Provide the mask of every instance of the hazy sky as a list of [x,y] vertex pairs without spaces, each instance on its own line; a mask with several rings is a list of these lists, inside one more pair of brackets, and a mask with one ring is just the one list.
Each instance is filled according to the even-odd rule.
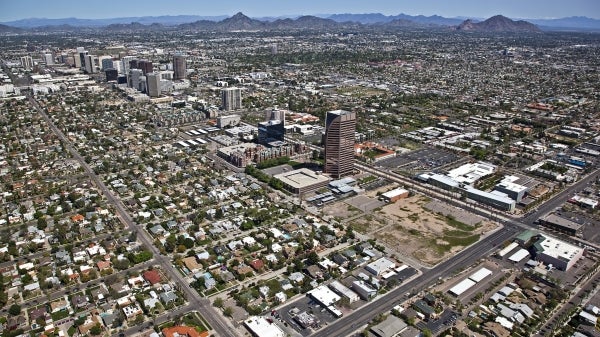
[[179,15],[183,14],[208,16],[219,15],[232,15],[239,11],[251,17],[270,16],[345,13],[381,13],[389,15],[402,13],[414,15],[431,15],[436,14],[447,17],[464,16],[486,18],[497,14],[501,14],[512,18],[554,18],[572,16],[586,16],[600,19],[600,0],[231,0],[227,1],[183,0],[88,0],[84,1],[64,0],[0,0],[0,21],[8,21],[32,17],[59,18],[73,17],[82,18],[106,18],[140,16]]

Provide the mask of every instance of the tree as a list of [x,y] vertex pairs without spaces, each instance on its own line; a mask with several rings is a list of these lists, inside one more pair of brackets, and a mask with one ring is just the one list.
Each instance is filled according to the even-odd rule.
[[102,330],[99,323],[98,323],[91,328],[90,328],[89,332],[93,335],[100,335],[102,332]]
[[214,300],[213,304],[215,307],[222,308],[224,304],[224,300],[220,297],[218,297]]
[[8,311],[10,315],[16,316],[20,314],[21,312],[21,306],[16,304],[14,304],[10,306]]
[[231,307],[227,307],[223,310],[223,314],[228,317],[232,317],[233,313],[233,309]]

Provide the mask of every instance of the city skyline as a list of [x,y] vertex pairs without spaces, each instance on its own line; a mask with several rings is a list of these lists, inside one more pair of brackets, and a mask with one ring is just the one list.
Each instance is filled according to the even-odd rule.
[[390,2],[382,0],[375,0],[368,2],[355,0],[345,1],[337,0],[324,2],[311,0],[301,2],[284,2],[272,0],[266,0],[247,2],[190,2],[182,0],[176,0],[168,2],[134,0],[125,2],[108,1],[93,3],[78,7],[67,1],[44,2],[36,0],[25,0],[17,2],[3,2],[0,6],[0,21],[5,22],[31,18],[47,18],[51,19],[75,17],[82,19],[103,19],[110,18],[170,15],[228,16],[240,12],[253,17],[269,17],[303,15],[316,15],[350,13],[356,14],[371,13],[381,13],[387,15],[396,15],[402,13],[412,15],[438,15],[446,17],[474,17],[485,18],[500,14],[513,18],[546,19],[576,16],[584,16],[600,19],[600,2],[589,0],[576,0],[567,2],[560,0],[533,0],[524,2],[515,0],[482,3],[475,0],[462,1],[458,3],[433,0],[424,0],[419,2],[407,1]]

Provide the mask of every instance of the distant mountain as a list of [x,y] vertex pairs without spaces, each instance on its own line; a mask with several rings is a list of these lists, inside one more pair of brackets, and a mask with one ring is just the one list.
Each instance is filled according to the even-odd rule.
[[[93,19],[66,18],[58,19],[34,18],[5,22],[4,25],[12,28],[1,27],[0,32],[7,32],[20,33],[33,28],[33,31],[72,31],[78,28],[99,29],[105,28],[110,31],[126,30],[131,31],[170,29],[195,30],[219,30],[223,31],[238,30],[301,29],[316,29],[356,27],[363,25],[393,28],[412,27],[427,27],[436,26],[455,27],[459,30],[520,31],[537,31],[537,27],[533,27],[527,24],[532,23],[546,30],[558,29],[581,30],[600,30],[600,20],[583,17],[572,17],[557,19],[535,19],[523,21],[516,21],[500,16],[477,23],[482,19],[472,18],[447,18],[438,15],[426,16],[420,15],[414,16],[405,14],[391,15],[384,15],[380,13],[352,14],[322,14],[311,16],[291,16],[250,18],[240,12],[231,17],[225,16],[208,16],[188,15],[166,16],[124,17],[119,18]],[[17,28],[26,29],[23,31],[11,30]]]
[[67,25],[79,27],[98,27],[107,26],[113,24],[129,24],[132,22],[138,22],[147,25],[154,23],[158,23],[166,26],[170,26],[202,20],[213,21],[221,21],[229,16],[208,16],[186,15],[179,15],[177,16],[156,16],[130,17],[99,19],[89,19],[67,18],[58,19],[36,18],[32,18],[6,22],[5,24],[13,27],[26,28],[30,28],[46,26]]
[[112,31],[156,31],[161,30],[165,27],[162,25],[157,23],[153,23],[149,25],[144,25],[138,22],[133,22],[129,24],[112,24],[107,26],[102,29]]
[[554,19],[532,19],[526,20],[541,27],[559,28],[578,29],[587,29],[600,30],[600,20],[586,17],[578,16],[571,17],[562,18]]
[[522,20],[516,21],[510,19],[501,15],[496,15],[482,22],[475,22],[469,19],[465,20],[459,25],[455,27],[456,30],[461,31],[471,31],[494,32],[537,32],[541,31],[538,27],[531,23]]
[[217,23],[216,27],[220,30],[230,31],[233,30],[257,30],[264,29],[268,23],[258,20],[252,19],[240,12],[239,12],[229,18],[227,18]]
[[0,24],[0,33],[21,33],[25,30],[19,28],[13,27],[6,25]]
[[436,15],[430,16],[422,16],[424,15],[413,16],[405,14],[401,14],[389,16],[384,15],[380,13],[370,13],[366,14],[335,14],[327,17],[337,22],[356,22],[364,24],[368,24],[387,23],[396,20],[401,20],[410,21],[421,24],[428,25],[453,26],[460,24],[463,20],[454,18],[447,18]]

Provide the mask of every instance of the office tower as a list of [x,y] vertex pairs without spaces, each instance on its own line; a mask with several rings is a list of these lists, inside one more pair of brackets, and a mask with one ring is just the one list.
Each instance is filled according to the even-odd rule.
[[78,47],[77,50],[79,60],[76,60],[76,66],[80,68],[85,68],[86,61],[86,57],[88,54],[89,53],[82,48],[84,47]]
[[280,110],[275,109],[266,111],[266,121],[258,123],[258,141],[262,144],[274,141],[284,141],[285,129],[285,110]]
[[226,88],[221,90],[222,106],[222,110],[228,111],[233,110],[237,110],[242,108],[241,89],[233,87],[231,88]]
[[161,93],[161,84],[160,82],[161,78],[159,73],[149,73],[146,75],[147,79],[147,91],[149,96],[152,97],[159,97]]
[[129,74],[130,66],[130,61],[135,59],[135,57],[133,56],[125,56],[121,59],[122,67],[122,72],[120,73],[127,75]]
[[140,81],[141,83],[141,77],[143,77],[143,73],[141,70],[137,69],[130,69],[128,79],[128,86],[137,90],[140,90],[141,86]]
[[112,58],[109,56],[102,56],[98,58],[98,61],[100,66],[103,71],[110,69],[115,69]]
[[33,69],[34,63],[33,65],[33,60],[31,56],[24,56],[20,58],[21,66],[27,70],[29,70]]
[[98,72],[96,70],[96,64],[97,60],[96,56],[92,55],[87,55],[86,54],[84,66],[85,64],[85,71],[89,74]]
[[46,65],[53,65],[55,64],[54,59],[54,57],[52,53],[43,53],[42,56]]
[[153,72],[153,63],[147,60],[139,60],[137,63],[137,69],[138,69],[142,70],[144,75],[146,75]]
[[185,56],[178,54],[173,57],[173,69],[174,73],[173,78],[175,80],[181,80],[185,79],[186,75],[186,61]]
[[354,155],[354,140],[356,117],[355,113],[342,110],[336,110],[327,112],[326,119],[325,144],[325,163],[324,172],[329,174],[333,177],[338,179],[343,176],[348,175],[353,173]]
[[107,82],[112,81],[117,81],[118,79],[118,71],[115,69],[107,69],[105,70],[106,80]]

